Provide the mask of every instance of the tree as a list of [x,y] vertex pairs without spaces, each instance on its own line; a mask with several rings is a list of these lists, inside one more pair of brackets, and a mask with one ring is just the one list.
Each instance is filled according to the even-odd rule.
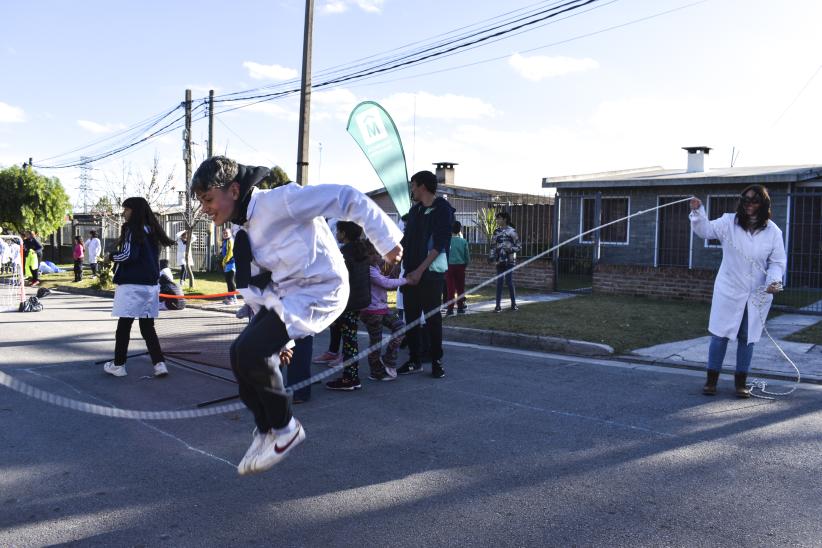
[[139,196],[145,199],[155,213],[164,213],[168,208],[168,202],[173,192],[174,172],[174,165],[165,175],[161,175],[159,154],[155,153],[147,178],[141,170],[135,168],[130,164],[123,162],[119,173],[113,175],[108,173],[104,174],[105,184],[104,197],[108,199],[111,204],[118,208],[122,201],[131,196]]
[[495,231],[498,227],[496,220],[496,210],[490,207],[486,208],[481,208],[476,211],[477,219],[477,224],[482,232],[485,236],[488,244],[490,246]]
[[24,169],[15,166],[0,170],[0,224],[19,233],[25,230],[32,230],[44,236],[50,235],[61,227],[71,211],[71,202],[59,180],[41,175],[32,169]]
[[259,183],[258,188],[265,189],[275,188],[291,182],[291,180],[285,171],[280,166],[274,166],[271,170],[270,176]]

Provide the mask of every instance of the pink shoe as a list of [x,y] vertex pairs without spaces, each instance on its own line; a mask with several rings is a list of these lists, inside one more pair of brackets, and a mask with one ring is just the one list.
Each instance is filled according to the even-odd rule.
[[312,363],[317,364],[329,364],[338,360],[339,358],[339,354],[327,351],[320,355],[313,358]]

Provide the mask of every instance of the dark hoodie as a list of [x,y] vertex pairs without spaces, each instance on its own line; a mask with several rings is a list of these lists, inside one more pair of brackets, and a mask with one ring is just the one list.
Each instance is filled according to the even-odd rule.
[[[413,271],[423,262],[431,249],[436,249],[442,254],[446,253],[450,243],[455,209],[443,197],[436,197],[430,207],[426,207],[420,202],[416,203],[409,211],[401,244],[403,248],[403,265],[406,273]],[[433,272],[430,269],[424,273],[422,280],[444,277],[444,273]]]
[[246,166],[238,163],[238,172],[235,180],[239,183],[240,189],[239,194],[240,198],[240,202],[236,208],[231,223],[242,226],[247,220],[247,209],[250,202],[252,191],[251,189],[270,176],[270,171],[268,168],[259,166]]

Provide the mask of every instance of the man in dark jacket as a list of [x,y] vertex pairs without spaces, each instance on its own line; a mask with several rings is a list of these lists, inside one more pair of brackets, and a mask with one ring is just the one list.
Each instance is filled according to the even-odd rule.
[[[421,171],[412,176],[410,185],[412,198],[416,203],[409,212],[401,244],[404,250],[403,264],[409,284],[402,288],[406,320],[409,324],[419,320],[421,313],[437,312],[426,319],[425,327],[429,336],[433,378],[441,378],[445,375],[442,363],[442,319],[439,312],[442,302],[444,278],[448,266],[446,252],[449,247],[454,216],[454,209],[444,198],[436,196],[437,184],[436,176],[431,171]],[[408,374],[422,371],[420,351],[420,327],[416,326],[408,330],[407,337],[410,360],[398,369],[398,374]]]

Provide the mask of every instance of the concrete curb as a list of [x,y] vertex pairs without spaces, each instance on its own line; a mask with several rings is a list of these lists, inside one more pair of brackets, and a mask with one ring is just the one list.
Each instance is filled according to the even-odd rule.
[[614,353],[613,347],[603,344],[554,337],[531,335],[517,333],[448,326],[443,326],[443,338],[449,341],[530,350],[568,354],[592,357],[612,357]]
[[[610,358],[614,360],[628,363],[682,369],[686,369],[705,372],[706,364],[701,362],[696,362],[681,360],[661,359],[631,354],[625,355],[615,355]],[[758,370],[751,370],[749,373],[749,378],[760,378],[792,382],[796,381],[796,374],[785,374],[777,372],[770,372]],[[801,378],[801,384],[822,384],[822,378],[819,378],[803,374]],[[721,374],[733,374],[735,369],[724,365]]]
[[88,287],[76,287],[61,285],[57,285],[49,288],[49,289],[66,293],[75,294],[88,295],[113,299],[114,295],[114,290],[100,290]]

